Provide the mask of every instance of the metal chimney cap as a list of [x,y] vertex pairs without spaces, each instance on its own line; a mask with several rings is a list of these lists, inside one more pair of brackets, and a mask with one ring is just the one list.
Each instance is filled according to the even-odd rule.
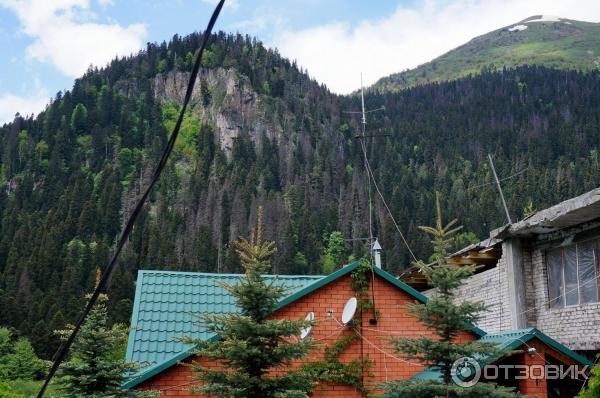
[[382,249],[382,248],[378,240],[379,239],[376,239],[372,247],[372,250],[375,251],[381,251]]

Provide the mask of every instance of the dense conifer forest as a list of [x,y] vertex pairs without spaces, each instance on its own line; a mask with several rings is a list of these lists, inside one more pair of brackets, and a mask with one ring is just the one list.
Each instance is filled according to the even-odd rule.
[[[359,120],[343,111],[360,109],[360,98],[335,96],[293,63],[250,37],[215,33],[171,162],[138,222],[110,284],[108,305],[112,322],[129,322],[137,270],[142,268],[213,272],[239,272],[241,268],[232,243],[255,223],[258,205],[265,207],[265,238],[277,242],[274,273],[320,273],[333,231],[339,231],[346,240],[345,253],[336,253],[337,259],[364,255],[368,224],[367,182],[358,140]],[[175,118],[200,34],[174,38],[168,43],[152,44],[135,56],[115,60],[103,69],[91,69],[68,91],[57,93],[45,110],[34,118],[20,115],[0,130],[0,325],[11,327],[31,341],[40,357],[50,358],[59,342],[52,332],[75,320],[84,303],[84,293],[93,289],[97,268],[103,269],[123,222],[153,170]],[[492,71],[450,82],[424,85],[396,93],[369,93],[366,98],[367,108],[385,108],[369,115],[368,131],[381,136],[366,140],[376,179],[410,245],[419,259],[429,256],[427,238],[416,227],[434,223],[433,190],[441,191],[447,216],[459,218],[467,231],[459,236],[457,246],[486,237],[490,230],[505,223],[486,158],[492,152],[501,178],[518,174],[503,182],[509,206],[515,218],[600,186],[600,74],[524,66],[517,69]],[[412,262],[380,200],[374,195],[374,232],[384,248],[384,268],[397,273]]]

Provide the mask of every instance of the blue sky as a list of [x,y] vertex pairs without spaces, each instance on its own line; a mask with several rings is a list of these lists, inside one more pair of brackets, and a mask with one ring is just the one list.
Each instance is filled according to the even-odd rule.
[[[270,46],[278,48],[282,54],[298,61],[315,78],[339,93],[346,93],[358,88],[360,72],[364,74],[365,84],[370,84],[385,75],[417,66],[432,59],[480,34],[515,23],[531,15],[548,14],[597,22],[600,18],[600,2],[595,0],[412,0],[229,0],[217,24],[217,29],[254,35]],[[146,42],[168,40],[175,33],[183,35],[203,28],[217,0],[0,0],[0,123],[11,120],[16,111],[26,114],[40,111],[57,91],[71,88],[74,78],[82,74],[89,64],[103,65],[116,55],[125,55],[143,48]]]

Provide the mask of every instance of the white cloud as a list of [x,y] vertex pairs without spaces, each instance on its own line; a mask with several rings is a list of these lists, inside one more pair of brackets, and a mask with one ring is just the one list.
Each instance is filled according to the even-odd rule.
[[229,25],[229,27],[244,34],[259,35],[257,34],[268,32],[278,32],[282,30],[287,20],[282,16],[263,8],[259,8],[248,18],[237,21]]
[[[228,8],[234,10],[236,10],[239,6],[239,4],[238,0],[226,0],[224,6],[224,8]],[[220,0],[203,0],[201,1],[205,3],[214,6],[216,6]]]
[[334,92],[347,93],[359,87],[359,73],[363,73],[365,86],[371,84],[381,77],[409,68],[413,68],[434,58],[466,42],[474,37],[505,26],[511,25],[532,15],[549,14],[571,19],[594,21],[600,20],[600,0],[562,0],[558,1],[536,0],[426,0],[419,5],[412,8],[400,6],[390,16],[377,20],[366,20],[354,25],[343,22],[335,22],[298,31],[283,31],[276,35],[273,44],[284,55],[297,60],[299,64],[305,67],[314,78],[328,85]]
[[14,119],[15,114],[18,112],[23,116],[37,113],[44,109],[49,100],[49,93],[45,89],[38,87],[30,96],[21,96],[15,95],[9,92],[0,94],[0,125],[10,122]]
[[[78,77],[84,73],[89,65],[103,66],[116,56],[128,55],[140,49],[143,45],[147,33],[144,24],[133,24],[125,27],[115,23],[104,24],[91,21],[96,17],[91,11],[90,0],[0,0],[0,5],[10,9],[15,12],[21,23],[21,29],[23,33],[33,38],[33,43],[26,48],[28,58],[44,62],[50,62],[61,72],[70,77]],[[106,5],[111,1],[104,0],[100,1]]]

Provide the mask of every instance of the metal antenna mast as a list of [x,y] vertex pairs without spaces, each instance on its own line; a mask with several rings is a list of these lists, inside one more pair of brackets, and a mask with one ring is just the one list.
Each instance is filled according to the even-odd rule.
[[501,198],[506,215],[509,224],[512,224],[512,222],[508,208],[505,199],[496,171],[494,165],[491,154],[488,153],[488,157],[493,174],[499,193]]
[[362,115],[363,132],[363,136],[364,138],[366,127],[366,115],[364,97],[364,93],[363,82],[362,73],[360,74],[361,84],[361,95]]

